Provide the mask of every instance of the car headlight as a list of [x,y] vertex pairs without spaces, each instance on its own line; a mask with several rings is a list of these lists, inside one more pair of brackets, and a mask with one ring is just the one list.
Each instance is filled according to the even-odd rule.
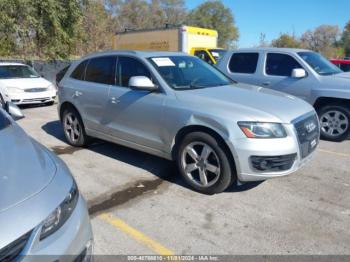
[[57,89],[55,85],[51,84],[48,86],[48,90],[56,90]]
[[16,87],[12,87],[8,86],[7,88],[9,93],[23,93],[24,91],[25,90]]
[[238,122],[239,127],[248,138],[283,138],[287,136],[286,132],[282,124],[278,123],[274,123],[252,122]]
[[43,222],[42,225],[40,240],[42,240],[55,232],[66,222],[73,212],[75,208],[78,201],[79,196],[79,192],[76,184],[74,180],[71,190],[65,199]]

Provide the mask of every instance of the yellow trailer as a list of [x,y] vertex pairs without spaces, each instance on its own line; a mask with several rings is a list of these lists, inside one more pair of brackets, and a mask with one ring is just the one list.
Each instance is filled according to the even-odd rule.
[[[217,56],[222,50],[217,48],[217,42],[218,34],[216,30],[202,28],[189,26],[168,26],[159,29],[145,30],[127,30],[123,32],[116,33],[113,43],[114,43],[114,49],[131,50],[171,51],[178,51],[190,54],[195,55],[212,64],[216,64]],[[215,52],[210,51],[215,49]]]

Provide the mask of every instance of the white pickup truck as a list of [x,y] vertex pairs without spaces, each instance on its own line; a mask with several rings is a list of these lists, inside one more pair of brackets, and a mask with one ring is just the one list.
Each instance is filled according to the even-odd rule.
[[319,54],[308,50],[298,49],[272,48],[253,48],[232,51],[228,51],[218,63],[216,67],[232,79],[241,82],[269,88],[290,94],[305,100],[314,106],[319,116],[321,127],[321,136],[325,139],[332,141],[341,141],[349,138],[350,132],[350,73],[345,73]]

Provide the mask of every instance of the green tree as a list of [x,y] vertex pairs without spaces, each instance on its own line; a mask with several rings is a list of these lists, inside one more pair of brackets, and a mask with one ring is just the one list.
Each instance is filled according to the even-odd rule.
[[225,7],[221,1],[217,0],[213,1],[209,1],[205,2],[190,12],[187,22],[188,25],[197,26],[201,27],[214,29],[218,31],[219,37],[218,42],[219,46],[224,47],[229,47],[233,45],[234,41],[238,41],[239,35],[238,28],[236,27],[234,18],[232,13],[230,9]]
[[290,35],[286,33],[282,33],[277,39],[272,40],[271,46],[272,45],[273,47],[286,48],[299,48],[301,45],[300,41],[298,41],[295,37]]
[[350,56],[350,20],[346,25],[342,33],[340,44],[343,46],[346,56]]
[[111,14],[106,9],[103,2],[99,0],[90,0],[83,8],[83,16],[81,26],[81,30],[79,33],[77,48],[77,54],[82,55],[88,53],[104,50],[112,48],[112,41],[115,30],[114,26],[112,22]]
[[339,53],[342,53],[342,47],[338,47],[339,31],[339,27],[331,25],[321,25],[315,29],[306,31],[302,36],[301,39],[302,46],[308,49],[310,49],[320,53],[329,58],[339,57]]

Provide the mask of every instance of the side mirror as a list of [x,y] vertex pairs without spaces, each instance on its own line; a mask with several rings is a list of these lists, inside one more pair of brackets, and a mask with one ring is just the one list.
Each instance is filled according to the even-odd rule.
[[18,120],[24,118],[24,116],[20,109],[16,105],[11,102],[6,102],[5,106],[5,110],[14,120]]
[[307,76],[306,72],[305,70],[300,68],[295,68],[297,69],[293,69],[292,72],[291,77],[294,78],[303,78]]
[[134,76],[129,79],[129,83],[128,83],[130,88],[136,89],[140,90],[151,91],[151,92],[157,90],[157,86],[147,77],[145,76]]

